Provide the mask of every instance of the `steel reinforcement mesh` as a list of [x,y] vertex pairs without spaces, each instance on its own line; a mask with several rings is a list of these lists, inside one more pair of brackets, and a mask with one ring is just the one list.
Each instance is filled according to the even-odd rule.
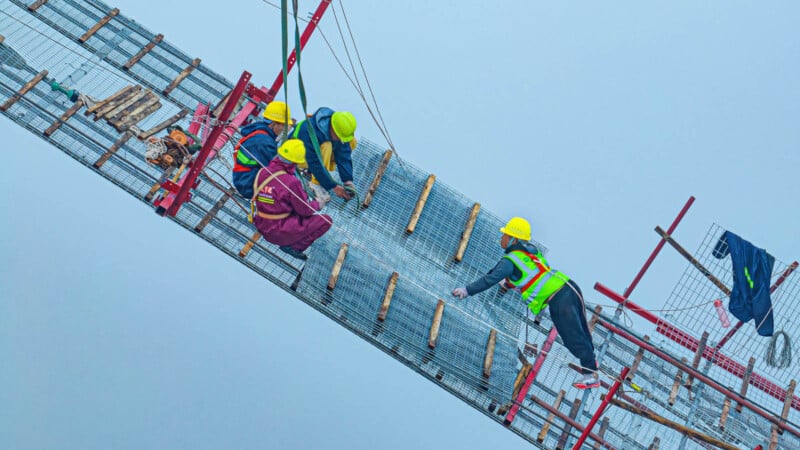
[[[506,417],[499,413],[511,403],[515,380],[521,368],[520,351],[528,343],[541,347],[552,325],[546,313],[535,322],[515,294],[493,289],[461,301],[449,298],[449,290],[485,274],[501,255],[498,229],[504,221],[481,209],[462,262],[453,259],[474,201],[436,179],[413,234],[405,230],[429,173],[393,156],[369,209],[335,199],[325,212],[331,215],[335,226],[309,250],[310,260],[303,265],[261,239],[244,258],[238,255],[255,231],[245,216],[243,199],[227,197],[221,190],[230,188],[231,144],[227,144],[208,165],[192,198],[172,220],[498,422]],[[5,39],[0,49],[0,101],[5,101],[42,70],[49,70],[48,78],[26,94],[3,114],[142,201],[162,172],[144,161],[145,144],[132,138],[98,169],[92,166],[121,135],[110,124],[76,113],[48,138],[42,132],[72,105],[63,94],[52,92],[46,81],[56,80],[100,100],[129,84],[139,84],[159,94],[192,59],[164,41],[127,72],[120,67],[156,36],[120,13],[83,44],[76,40],[112,9],[97,1],[51,0],[32,14],[22,2],[11,0],[0,3],[0,30]],[[745,447],[768,440],[769,424],[745,411],[731,418],[724,432],[713,426],[723,402],[719,394],[696,383],[692,396],[679,395],[672,406],[667,401],[676,368],[646,354],[634,379],[642,390],[622,389],[627,398],[663,416]],[[550,405],[564,391],[559,411],[567,415],[577,400],[581,401],[575,420],[587,424],[605,390],[578,391],[570,385],[575,372],[568,364],[577,362],[557,340],[509,429],[540,448],[570,447],[580,433],[538,405],[533,398]],[[138,125],[145,129],[199,103],[217,104],[233,85],[201,65],[167,96],[161,95],[162,108]],[[609,421],[603,437],[616,448],[646,449],[658,439],[662,448],[678,448],[685,438],[679,433],[612,406],[603,416]],[[595,346],[607,348],[601,361],[604,382],[613,383],[622,368],[631,364],[638,350],[598,325],[594,332]],[[358,191],[365,194],[386,150],[363,138],[352,156]],[[376,320],[388,281],[394,271],[399,277],[385,321]],[[334,262],[344,242],[350,246],[334,290],[327,288]],[[494,328],[497,338],[490,378],[482,376],[488,337]],[[428,346],[434,310],[441,299],[445,304],[435,348]],[[201,232],[194,229],[219,200],[226,201]],[[685,448],[704,448],[696,442],[688,440]],[[177,123],[187,129],[191,120],[187,117]],[[798,446],[786,433],[781,441]],[[549,431],[539,436],[544,423],[550,423]],[[535,351],[523,357],[533,362]]]

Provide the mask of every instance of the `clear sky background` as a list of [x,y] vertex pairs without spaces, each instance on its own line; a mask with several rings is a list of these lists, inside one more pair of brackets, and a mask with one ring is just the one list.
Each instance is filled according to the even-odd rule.
[[[589,302],[610,303],[590,288],[597,281],[623,292],[658,240],[653,226],[667,227],[691,194],[698,198],[675,237],[693,251],[714,221],[788,262],[799,258],[800,80],[798,2],[598,2],[466,1],[396,2],[348,0],[345,5],[357,44],[398,153],[502,216],[522,215],[532,220],[535,238],[548,245],[550,262],[580,283]],[[4,117],[0,121],[4,155],[0,177],[0,449],[95,448],[455,449],[530,448],[524,441],[166,219]],[[233,81],[246,68],[260,85],[270,85],[280,67],[280,17],[277,10],[258,0],[215,2],[117,0],[113,6]],[[302,60],[310,105],[352,110],[360,120],[358,135],[380,142],[379,132],[318,34]],[[631,298],[655,310],[665,301],[686,263],[667,247]],[[322,28],[343,57],[332,14],[324,17]],[[300,1],[303,11],[313,11],[317,2]],[[299,101],[291,97],[295,117],[302,116]]]

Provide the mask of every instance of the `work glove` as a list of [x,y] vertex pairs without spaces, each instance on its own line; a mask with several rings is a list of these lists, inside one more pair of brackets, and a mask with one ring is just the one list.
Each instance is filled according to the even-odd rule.
[[351,181],[347,181],[343,183],[344,190],[345,189],[350,196],[351,198],[357,196],[357,192],[354,183]]
[[452,296],[460,298],[458,299],[463,299],[469,296],[469,295],[465,287],[456,287],[452,292]]

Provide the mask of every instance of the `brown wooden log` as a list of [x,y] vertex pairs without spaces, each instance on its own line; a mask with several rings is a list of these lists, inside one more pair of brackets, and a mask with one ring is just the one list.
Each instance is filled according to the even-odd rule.
[[[692,364],[692,368],[697,369],[701,358],[705,349],[709,335],[708,331],[704,331],[702,335],[693,359]],[[694,378],[692,374],[687,374],[687,378],[685,384],[686,388],[690,390],[692,389]]]
[[[643,358],[644,354],[644,347],[640,347],[635,355],[634,360],[630,367],[630,369],[626,377],[627,380],[630,381],[632,380]],[[643,339],[645,342],[649,342],[650,339],[648,335],[645,335]]]
[[[788,417],[789,412],[793,398],[793,396],[796,386],[796,382],[793,378],[790,383],[787,389],[783,407],[781,415],[781,422],[785,423]],[[776,425],[772,425],[772,432],[773,436],[776,432],[779,434],[783,434],[783,429]],[[777,439],[776,444],[777,446]]]
[[201,58],[196,58],[184,69],[180,72],[174,80],[164,89],[163,94],[166,96],[170,94],[181,82],[191,74],[191,72],[199,66],[201,62]]
[[115,119],[121,113],[128,108],[133,106],[139,102],[146,99],[149,91],[145,90],[139,90],[139,91],[118,102],[111,107],[106,109],[102,114],[98,113],[96,119],[101,117],[111,120]]
[[143,120],[162,107],[158,96],[151,93],[152,97],[148,97],[137,104],[133,105],[133,109],[128,113],[123,111],[121,120],[111,122],[112,125],[115,126],[118,131],[124,131]]
[[[512,393],[511,398],[514,399],[518,398],[519,394],[528,375],[532,369],[532,364],[527,363],[523,363],[523,364],[515,380],[514,384],[514,388]],[[505,404],[498,408],[497,413],[499,415],[505,415],[513,404],[513,400]]]
[[[740,395],[742,398],[746,398],[746,394],[748,390],[752,373],[754,369],[755,361],[756,361],[754,357],[751,357],[748,362],[748,365],[742,378],[742,385],[740,389]],[[735,409],[737,413],[741,413],[744,406],[740,403],[738,401]]]
[[112,97],[101,102],[103,106],[97,107],[92,112],[96,115],[92,120],[97,121],[105,117],[107,113],[114,109],[121,104],[127,103],[132,98],[141,92],[142,87],[138,85],[134,85],[131,89],[124,92],[118,95],[116,94]]
[[431,190],[435,181],[435,175],[430,174],[424,185],[421,193],[406,229],[406,233],[410,234],[413,233],[419,220]]
[[384,154],[382,159],[377,169],[374,177],[367,191],[361,206],[363,208],[368,208],[379,185],[386,171],[393,153],[391,150],[387,150]]
[[472,208],[460,240],[454,259],[456,262],[460,262],[463,258],[464,254],[466,250],[479,213],[481,206],[479,203],[475,203]]
[[707,435],[694,430],[685,426],[669,420],[652,412],[640,409],[634,406],[613,397],[608,399],[610,403],[627,411],[633,413],[650,420],[666,426],[691,437],[726,450],[738,450],[738,447],[732,445]]
[[[551,425],[555,417],[555,413],[549,413],[541,430],[537,437],[537,442],[541,443],[545,440]],[[560,405],[565,395],[565,391],[561,390],[555,400],[553,406],[557,411],[560,407]]]
[[430,331],[428,346],[429,348],[434,349],[435,347],[439,332],[441,322],[443,314],[445,303],[443,300],[439,299],[435,310]]
[[81,43],[84,43],[92,36],[110,21],[119,14],[120,10],[117,8],[113,8],[107,15],[101,19],[77,40]]
[[327,290],[334,290],[336,285],[345,259],[349,248],[349,246],[347,243],[343,243],[340,248],[338,255],[334,263],[329,279],[327,286]]
[[[682,380],[683,370],[679,368],[677,371],[671,391],[668,400],[670,406],[674,405]],[[686,364],[687,360],[686,358],[681,358],[682,363]]]
[[[559,450],[564,450],[566,446],[568,438],[572,428],[572,426],[566,423],[564,429],[558,440],[557,444],[555,448]],[[576,418],[581,406],[581,399],[576,397],[573,401],[572,406],[570,410],[569,417],[574,420]]]
[[131,90],[140,89],[140,86],[134,85],[129,85],[122,88],[110,96],[87,107],[86,111],[84,113],[85,116],[88,116],[93,113],[102,108],[109,102],[117,99],[123,96],[127,96]]
[[120,136],[104,154],[100,156],[96,162],[92,165],[96,169],[98,169],[104,165],[112,155],[116,153],[134,134],[127,132]]
[[122,69],[127,71],[153,49],[156,45],[162,41],[164,37],[163,34],[158,34],[144,47],[135,55],[123,65]]
[[161,183],[156,182],[158,183],[153,184],[147,194],[144,196],[144,200],[148,202],[150,202],[161,188]]
[[[608,428],[609,424],[609,419],[608,417],[604,417],[601,422],[600,427],[600,428],[597,434],[601,439],[605,437],[604,436]],[[601,448],[601,444],[599,441],[595,441],[595,443],[593,447],[594,450],[598,450]]]
[[195,227],[194,230],[198,233],[202,232],[203,230],[210,222],[222,208],[226,202],[233,194],[233,190],[229,189],[225,189],[221,197]]
[[18,101],[27,93],[32,89],[48,75],[48,70],[44,70],[39,72],[35,77],[28,82],[16,93],[0,106],[0,111],[6,111]]
[[658,437],[654,437],[652,443],[648,446],[648,450],[659,450],[660,442],[660,438]]
[[723,402],[723,405],[720,418],[719,425],[720,430],[724,430],[726,426],[729,415],[731,404],[730,398],[726,397]]
[[165,129],[169,126],[175,123],[180,120],[184,117],[190,112],[189,109],[184,108],[178,113],[167,119],[150,129],[139,134],[138,139],[141,140],[145,140],[149,137]]
[[727,296],[730,296],[731,292],[729,288],[717,278],[706,268],[698,261],[686,250],[681,246],[668,234],[661,227],[657,226],[655,230],[658,234],[686,259]]
[[256,231],[252,236],[250,240],[247,242],[239,253],[239,256],[243,258],[246,257],[256,243],[261,237],[260,232]]
[[52,135],[62,124],[68,120],[84,105],[82,100],[78,100],[57,119],[45,130],[43,134],[48,137]]
[[600,317],[599,315],[602,311],[602,306],[600,305],[596,305],[594,309],[594,311],[590,320],[588,324],[588,329],[589,327],[590,334],[593,333],[595,327]]
[[377,318],[379,321],[383,322],[387,316],[390,305],[399,275],[397,272],[393,272],[387,285],[381,305]]
[[493,364],[494,353],[496,345],[497,330],[493,328],[490,332],[486,348],[484,361],[483,366],[483,377],[487,379],[490,378]]
[[30,11],[33,12],[35,11],[42,6],[47,3],[48,0],[37,0],[30,5],[26,8]]

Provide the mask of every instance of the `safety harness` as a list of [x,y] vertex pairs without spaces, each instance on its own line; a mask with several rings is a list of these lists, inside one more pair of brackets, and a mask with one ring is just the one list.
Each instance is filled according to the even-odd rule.
[[234,163],[233,172],[248,172],[260,166],[258,161],[250,158],[242,152],[239,151],[243,143],[252,137],[259,135],[268,135],[270,134],[263,130],[255,130],[240,139],[234,149]]
[[[256,176],[254,183],[254,193],[250,203],[251,209],[247,219],[252,222],[255,215],[263,219],[272,220],[278,220],[286,218],[290,215],[290,213],[270,214],[258,211],[256,202],[261,202],[269,204],[274,204],[274,199],[264,196],[262,199],[261,192],[272,180],[281,175],[287,174],[287,171],[280,170],[271,174],[260,184],[258,184],[258,173]],[[261,170],[265,170],[263,167]]]
[[526,301],[530,300],[528,307],[535,314],[539,314],[546,306],[551,296],[559,290],[569,281],[568,277],[560,272],[551,270],[545,259],[541,254],[534,254],[520,250],[515,250],[504,256],[509,259],[522,274],[518,280],[514,281],[507,279],[508,282],[521,292],[522,298]]

